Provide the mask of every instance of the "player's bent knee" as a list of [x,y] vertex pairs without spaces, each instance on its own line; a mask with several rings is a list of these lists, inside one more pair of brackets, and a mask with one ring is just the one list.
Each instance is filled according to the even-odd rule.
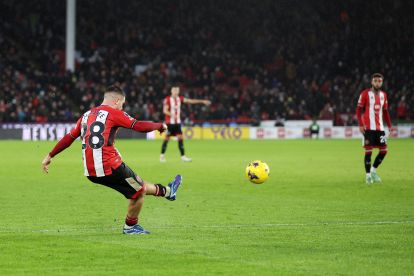
[[383,146],[385,147],[380,147],[379,149],[380,153],[385,154],[389,151],[388,150],[387,146]]
[[145,196],[146,192],[146,187],[144,183],[143,186],[130,198],[133,200],[135,200]]
[[365,155],[371,155],[373,150],[371,149],[365,149]]

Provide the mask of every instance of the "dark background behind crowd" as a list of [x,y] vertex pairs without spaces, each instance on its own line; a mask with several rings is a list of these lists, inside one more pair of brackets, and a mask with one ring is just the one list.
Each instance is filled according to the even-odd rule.
[[162,100],[169,92],[171,85],[180,85],[184,96],[192,98],[208,98],[213,102],[212,106],[187,106],[184,111],[185,122],[256,123],[262,120],[305,119],[314,118],[332,120],[338,125],[356,125],[354,113],[360,91],[369,86],[370,75],[376,71],[385,75],[385,91],[389,93],[390,110],[393,121],[414,121],[414,15],[414,2],[398,0],[394,1],[302,1],[296,0],[184,1],[165,0],[153,1],[121,1],[99,0],[77,1],[76,41],[77,59],[75,72],[65,72],[65,35],[66,1],[39,0],[35,1],[0,0],[0,122],[73,122],[90,107],[100,104],[105,87],[114,83],[121,85],[127,94],[126,112],[143,120],[162,120]]

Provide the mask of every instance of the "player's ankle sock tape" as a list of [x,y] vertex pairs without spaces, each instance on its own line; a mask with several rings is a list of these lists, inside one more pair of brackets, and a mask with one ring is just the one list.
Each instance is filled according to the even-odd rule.
[[156,190],[154,196],[159,196],[164,197],[166,193],[166,187],[160,184],[155,184]]
[[132,226],[138,223],[138,218],[136,217],[137,218],[132,218],[128,216],[127,216],[125,220],[125,224],[129,226]]

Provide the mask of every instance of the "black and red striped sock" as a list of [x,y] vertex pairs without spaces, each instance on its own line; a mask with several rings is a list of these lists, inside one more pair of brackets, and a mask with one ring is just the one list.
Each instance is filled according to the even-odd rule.
[[125,224],[129,226],[133,226],[137,224],[138,222],[138,217],[133,218],[128,216],[127,214],[125,221]]
[[156,190],[154,196],[157,196],[164,197],[166,193],[166,187],[160,184],[155,184]]

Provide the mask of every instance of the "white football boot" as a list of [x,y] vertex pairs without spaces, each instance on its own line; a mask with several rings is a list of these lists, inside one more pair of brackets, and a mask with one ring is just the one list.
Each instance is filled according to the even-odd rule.
[[192,159],[184,155],[182,157],[181,155],[181,160],[184,162],[191,162],[192,160]]
[[368,184],[369,185],[373,183],[373,178],[372,180],[371,174],[366,174],[366,184]]
[[165,163],[166,161],[165,155],[163,154],[161,154],[160,157],[160,161],[161,163]]

